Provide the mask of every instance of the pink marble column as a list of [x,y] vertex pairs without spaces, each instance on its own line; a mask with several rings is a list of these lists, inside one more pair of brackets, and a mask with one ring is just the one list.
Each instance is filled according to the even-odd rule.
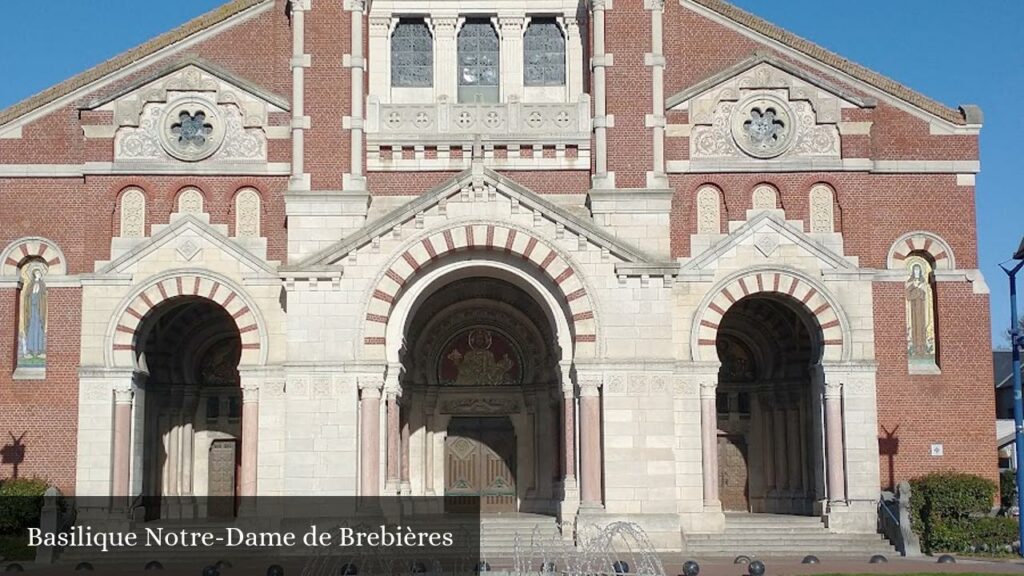
[[387,444],[386,461],[386,475],[385,490],[389,493],[397,493],[400,481],[400,417],[398,399],[394,393],[388,391],[386,403],[387,419],[386,440]]
[[575,416],[575,393],[571,390],[563,395],[563,427],[564,449],[563,474],[563,480],[566,486],[574,485],[576,481],[575,459],[576,459],[575,447],[576,443]]
[[259,411],[259,404],[258,400],[259,388],[253,383],[243,383],[242,429],[240,484],[240,497],[255,497],[257,492],[258,419]]
[[702,454],[702,479],[704,508],[717,509],[721,508],[719,497],[718,462],[717,445],[717,411],[716,402],[717,382],[712,381],[700,383],[701,442]]
[[411,490],[410,471],[410,439],[409,410],[403,410],[400,413],[401,431],[400,478],[401,476],[400,491],[403,494],[410,494]]
[[112,492],[114,509],[120,509],[127,506],[130,491],[131,453],[131,418],[133,395],[131,388],[114,389],[114,418],[113,425]]
[[360,407],[360,495],[365,496],[378,496],[380,492],[380,404],[382,383],[377,379],[372,378],[368,380],[360,379],[359,384],[361,390]]
[[600,401],[598,383],[582,381],[580,385],[580,483],[581,505],[590,508],[601,507],[602,503],[601,442]]
[[829,502],[846,502],[845,469],[843,434],[842,407],[842,384],[825,382],[824,387],[826,435],[827,444],[826,453],[827,458],[828,498]]

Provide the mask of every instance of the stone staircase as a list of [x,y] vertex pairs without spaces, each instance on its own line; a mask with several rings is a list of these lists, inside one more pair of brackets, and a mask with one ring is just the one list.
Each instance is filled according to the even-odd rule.
[[726,514],[724,534],[684,534],[684,554],[692,558],[733,558],[741,554],[753,557],[802,557],[811,553],[821,558],[839,556],[868,558],[876,553],[891,558],[898,555],[893,546],[879,534],[836,534],[828,532],[820,518],[816,517],[773,514]]
[[[513,558],[516,547],[516,538],[518,534],[521,553],[525,557],[530,555],[531,542],[535,542],[534,548],[548,549],[556,542],[561,542],[561,533],[554,517],[534,514],[495,514],[481,516],[481,557],[491,563],[495,560],[507,560]],[[540,553],[537,549],[534,556],[540,557]]]

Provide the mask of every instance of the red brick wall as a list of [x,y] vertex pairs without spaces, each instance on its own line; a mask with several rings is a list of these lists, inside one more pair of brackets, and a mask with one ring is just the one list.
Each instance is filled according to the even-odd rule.
[[0,460],[0,479],[16,476],[23,478],[39,477],[57,486],[65,493],[73,493],[75,486],[79,350],[80,346],[80,314],[81,290],[77,288],[49,288],[48,293],[47,367],[45,380],[12,380],[16,350],[14,336],[17,332],[17,290],[0,290],[0,453],[8,454],[20,444],[23,455],[17,469],[9,457]]
[[[992,380],[991,353],[987,350],[990,336],[988,296],[973,294],[968,283],[939,282],[936,289],[937,333],[939,343],[938,362],[941,368],[941,375],[910,375],[907,370],[906,317],[903,283],[875,283],[873,295],[875,325],[879,437],[895,432],[899,446],[890,466],[890,457],[881,455],[880,472],[883,486],[932,471],[955,470],[997,479],[997,456],[995,446],[994,386]],[[943,444],[944,455],[940,457],[929,456],[932,443]]]

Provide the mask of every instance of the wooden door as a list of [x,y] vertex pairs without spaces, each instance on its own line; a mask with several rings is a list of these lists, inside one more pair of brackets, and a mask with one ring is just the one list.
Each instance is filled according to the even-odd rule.
[[450,511],[470,511],[475,509],[473,502],[479,498],[481,512],[516,512],[517,503],[514,471],[515,453],[515,435],[510,421],[504,417],[470,418],[458,417],[451,420],[445,446],[445,487],[446,509]]
[[213,518],[229,518],[235,516],[235,511],[238,445],[237,440],[216,440],[211,443],[208,461],[208,505],[207,516]]
[[746,437],[739,435],[718,436],[719,492],[720,500],[724,511],[749,511],[749,499],[747,453]]

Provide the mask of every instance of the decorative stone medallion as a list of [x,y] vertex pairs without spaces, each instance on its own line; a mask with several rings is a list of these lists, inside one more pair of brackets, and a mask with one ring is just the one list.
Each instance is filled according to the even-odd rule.
[[731,121],[732,136],[738,147],[747,154],[757,158],[772,158],[780,155],[787,151],[795,141],[796,132],[793,115],[788,104],[782,99],[771,94],[759,93],[750,96],[739,103],[733,110]]
[[223,142],[225,133],[224,124],[216,107],[199,97],[185,97],[171,102],[165,107],[161,123],[162,129],[161,143],[166,152],[177,159],[190,162],[202,160],[214,154]]
[[761,254],[766,257],[770,257],[775,251],[779,247],[780,239],[778,234],[773,232],[768,233],[756,233],[754,236],[754,245]]

